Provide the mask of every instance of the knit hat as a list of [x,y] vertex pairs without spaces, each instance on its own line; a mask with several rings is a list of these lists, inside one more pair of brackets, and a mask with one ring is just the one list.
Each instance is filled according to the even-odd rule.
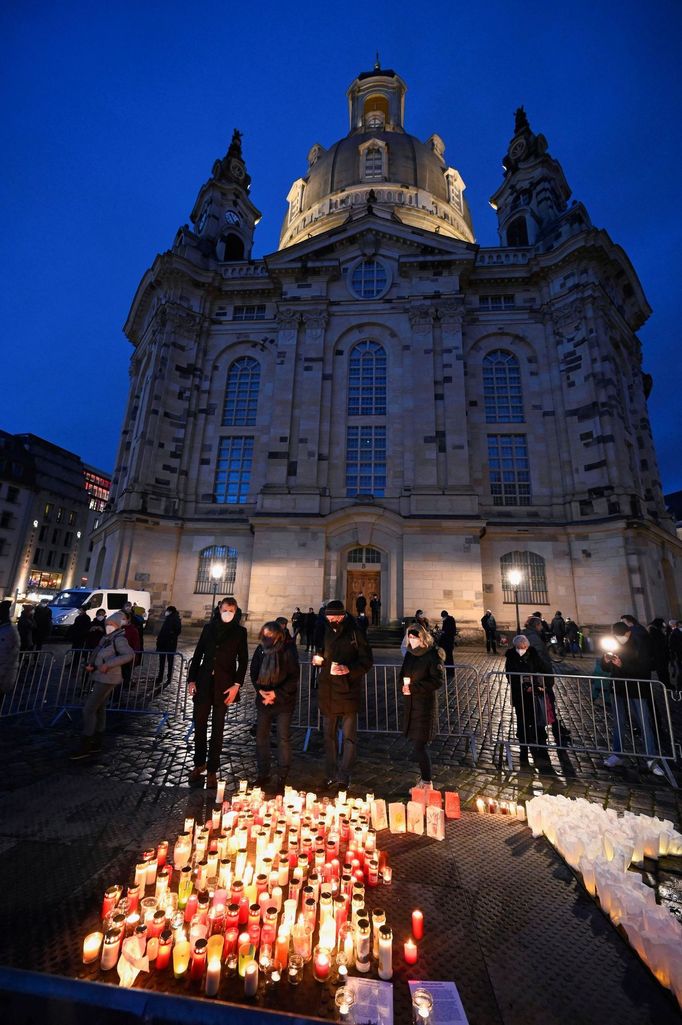
[[120,612],[116,612],[106,618],[106,624],[114,625],[117,629],[121,628],[127,624],[128,620],[124,614]]
[[325,607],[325,616],[333,615],[331,616],[344,615],[346,610],[342,601],[337,599],[335,599],[328,602]]

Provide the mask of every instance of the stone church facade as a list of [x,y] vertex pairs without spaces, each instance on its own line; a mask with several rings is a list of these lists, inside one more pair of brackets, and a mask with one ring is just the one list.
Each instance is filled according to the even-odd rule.
[[144,585],[157,606],[173,602],[188,619],[204,620],[214,594],[234,592],[253,623],[331,598],[379,592],[384,623],[424,609],[431,620],[448,608],[464,629],[477,627],[484,608],[492,608],[501,624],[514,620],[514,594],[506,574],[518,568],[520,613],[561,611],[585,624],[603,624],[631,609],[645,622],[656,615],[681,615],[680,544],[665,511],[646,405],[648,387],[637,332],[651,312],[629,258],[571,197],[561,166],[519,109],[500,187],[490,201],[499,216],[499,247],[476,245],[461,176],[446,160],[444,141],[435,134],[423,143],[404,130],[405,84],[395,72],[378,67],[357,77],[348,90],[350,132],[327,150],[317,142],[308,153],[308,170],[290,188],[279,250],[261,259],[250,258],[257,220],[239,132],[199,193],[187,225],[143,276],[124,328],[132,344],[130,392],[108,513],[94,540],[95,585]]

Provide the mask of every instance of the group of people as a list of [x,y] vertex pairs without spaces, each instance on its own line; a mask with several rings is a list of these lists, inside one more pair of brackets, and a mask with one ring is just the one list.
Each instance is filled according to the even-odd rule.
[[[557,652],[562,656],[572,653],[580,658],[589,645],[588,637],[580,628],[576,622],[569,617],[564,618],[562,612],[558,610],[549,624],[537,610],[532,616],[540,620],[540,633],[545,645],[552,643],[556,645]],[[487,653],[496,654],[499,634],[495,617],[491,609],[487,609],[480,621],[484,633]]]
[[[639,731],[649,770],[658,776],[665,773],[656,757],[654,692],[650,682],[654,673],[665,686],[671,687],[670,665],[679,680],[682,649],[682,621],[667,624],[660,618],[653,620],[648,630],[630,614],[624,614],[612,627],[612,651],[608,650],[597,660],[593,671],[597,681],[593,688],[593,699],[609,706],[612,714],[611,752],[603,762],[609,770],[624,765],[624,737],[634,741],[633,725]],[[527,619],[524,631],[515,637],[505,655],[505,670],[509,679],[522,765],[528,765],[530,752],[536,765],[548,764],[547,727],[551,727],[558,749],[565,748],[570,742],[570,730],[562,724],[557,708],[554,692],[553,668],[546,643],[547,634],[541,616],[537,613]]]

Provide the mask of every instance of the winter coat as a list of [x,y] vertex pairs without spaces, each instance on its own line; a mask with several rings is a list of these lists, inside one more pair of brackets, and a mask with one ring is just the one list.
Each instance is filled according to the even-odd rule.
[[[333,630],[330,624],[326,623],[322,640],[317,653],[323,655],[324,661],[318,672],[318,702],[320,711],[325,716],[345,715],[358,712],[362,703],[363,679],[373,664],[373,655],[367,640],[347,612],[337,631]],[[349,674],[331,676],[331,662],[348,666]]]
[[[279,651],[279,672],[277,682],[270,682],[266,684],[259,684],[258,679],[265,652],[263,646],[259,643],[253,654],[250,666],[250,676],[256,692],[256,701],[257,705],[272,709],[277,713],[293,712],[295,708],[298,689],[300,670],[297,656],[293,647],[285,643]],[[261,694],[261,690],[274,690],[276,696],[273,705],[264,705]]]
[[237,616],[229,623],[223,623],[220,619],[212,620],[204,627],[189,665],[188,680],[196,683],[199,694],[206,699],[211,698],[216,690],[222,693],[229,687],[236,683],[241,686],[244,681],[248,664],[247,630],[239,624]]
[[547,706],[547,698],[553,708],[553,680],[543,675],[544,661],[541,652],[531,645],[523,656],[512,646],[507,651],[505,657],[505,671],[508,675],[510,685],[512,702],[516,715],[516,729],[517,737],[521,743],[535,745],[546,744]]
[[95,649],[99,644],[106,633],[103,621],[96,619],[90,629],[83,643],[84,650],[90,651]]
[[356,607],[356,611],[358,615],[364,613],[367,606],[367,601],[366,596],[362,595],[357,597],[355,603]]
[[649,628],[649,637],[652,655],[653,668],[656,672],[657,677],[665,686],[670,686],[669,664],[669,652],[668,639],[666,635],[663,631],[653,626]]
[[20,648],[20,638],[17,630],[10,622],[0,623],[0,693],[8,693],[12,691],[17,676]]
[[682,629],[676,628],[671,631],[668,642],[670,658],[671,662],[678,667],[682,667]]
[[71,641],[73,650],[82,650],[85,644],[85,640],[92,625],[92,621],[86,612],[80,612],[72,625],[67,632],[67,639]]
[[33,650],[34,646],[35,630],[35,622],[33,617],[22,610],[22,612],[17,622],[17,628],[20,639],[21,650]]
[[445,654],[442,649],[432,645],[418,654],[410,649],[405,655],[399,675],[399,684],[403,677],[410,677],[410,695],[403,695],[402,733],[413,742],[429,742],[436,730],[436,691],[442,687],[445,681]]
[[578,641],[578,637],[579,631],[577,623],[571,619],[570,621],[566,622],[565,629],[565,633],[566,639],[573,643]]
[[560,616],[556,616],[552,619],[551,626],[551,631],[556,637],[559,642],[563,641],[566,634],[565,620]]
[[528,640],[533,650],[537,652],[540,657],[543,671],[549,673],[554,671],[551,659],[544,641],[540,634],[534,628],[530,627],[521,632]]
[[615,666],[605,655],[601,661],[601,669],[614,679],[614,692],[622,697],[651,701],[652,697],[651,685],[646,682],[639,683],[635,681],[648,681],[651,677],[651,667],[647,656],[643,654],[632,633],[626,643],[619,646],[616,653],[621,661],[621,666]]
[[439,635],[439,641],[445,648],[454,646],[457,631],[456,626],[456,620],[451,616],[449,615],[443,618],[441,629]]
[[168,652],[177,650],[178,639],[181,633],[182,627],[180,616],[177,612],[171,612],[165,616],[157,637],[156,644],[156,651]]
[[46,606],[38,605],[34,611],[36,639],[39,643],[46,641],[50,636],[52,628],[52,614],[50,609]]
[[[122,680],[121,666],[134,661],[135,653],[127,641],[124,628],[120,628],[105,636],[89,658],[88,665],[94,665],[95,669],[90,675],[90,679],[94,682],[99,682],[111,685],[119,685]],[[100,671],[104,666],[108,667],[106,672]]]
[[487,636],[494,635],[497,629],[496,620],[492,613],[486,613],[481,619],[481,624],[484,631]]

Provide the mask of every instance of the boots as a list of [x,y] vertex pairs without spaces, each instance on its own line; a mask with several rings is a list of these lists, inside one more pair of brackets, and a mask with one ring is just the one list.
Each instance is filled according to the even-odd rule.
[[217,789],[218,780],[217,777],[217,773],[209,771],[207,774],[206,783],[206,787],[213,790]]
[[206,765],[201,766],[196,766],[191,772],[188,780],[190,788],[202,788],[204,785],[204,773],[206,770]]

